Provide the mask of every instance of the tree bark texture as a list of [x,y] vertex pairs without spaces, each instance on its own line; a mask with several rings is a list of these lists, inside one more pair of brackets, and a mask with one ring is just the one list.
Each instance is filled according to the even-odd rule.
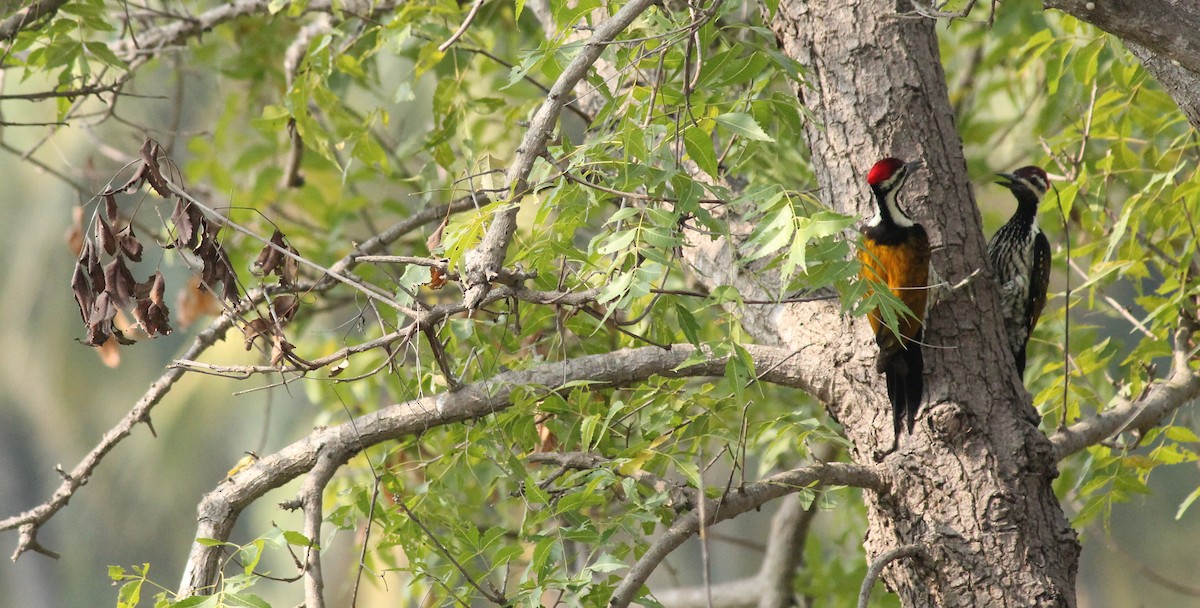
[[[863,177],[873,162],[886,156],[926,160],[926,168],[911,179],[901,200],[913,217],[927,228],[934,247],[933,264],[943,279],[953,284],[981,268],[980,277],[942,299],[929,313],[926,326],[926,396],[914,436],[902,438],[900,449],[882,460],[895,474],[887,493],[865,493],[869,512],[868,559],[907,545],[922,546],[922,557],[898,560],[884,570],[882,579],[906,606],[1074,606],[1079,545],[1050,486],[1057,470],[1048,439],[1036,428],[1037,417],[1004,344],[997,300],[985,263],[985,242],[948,96],[933,21],[898,18],[895,0],[863,0],[853,3],[783,0],[771,24],[784,51],[804,65],[806,82],[797,93],[816,118],[805,129],[824,203],[840,212],[870,216],[873,204]],[[742,320],[761,342],[787,346],[799,353],[803,371],[832,416],[844,426],[856,461],[867,462],[891,444],[890,414],[882,379],[873,372],[874,344],[866,321],[846,319],[833,304],[758,307]],[[717,242],[694,247],[688,256],[708,282],[736,284],[747,297],[758,291],[752,278],[739,276],[730,244]]]

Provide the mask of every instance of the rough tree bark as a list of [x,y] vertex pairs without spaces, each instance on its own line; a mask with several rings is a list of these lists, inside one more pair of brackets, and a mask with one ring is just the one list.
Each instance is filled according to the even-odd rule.
[[[897,561],[884,570],[883,579],[907,606],[1074,606],[1079,545],[1050,486],[1057,469],[1048,440],[1036,427],[1037,418],[1002,339],[995,292],[983,277],[954,292],[931,310],[927,323],[926,399],[915,434],[882,463],[892,471],[894,483],[885,494],[865,493],[870,516],[866,547],[870,558],[909,544],[922,546],[921,557]],[[909,181],[907,208],[928,230],[935,248],[933,263],[943,278],[953,283],[984,267],[985,243],[948,97],[932,20],[898,19],[895,0],[867,0],[855,4],[782,1],[772,24],[783,50],[808,68],[800,97],[816,118],[805,129],[824,203],[841,212],[869,215],[871,202],[862,177],[873,162],[887,155],[925,160],[928,168]],[[801,353],[802,365],[823,387],[816,392],[854,444],[853,459],[864,463],[891,443],[889,413],[882,381],[871,368],[875,347],[864,322],[846,320],[832,305],[808,304],[761,308],[743,320],[760,341],[788,346]],[[730,245],[721,242],[694,247],[689,258],[714,283],[727,281],[753,293],[753,282],[737,278]]]

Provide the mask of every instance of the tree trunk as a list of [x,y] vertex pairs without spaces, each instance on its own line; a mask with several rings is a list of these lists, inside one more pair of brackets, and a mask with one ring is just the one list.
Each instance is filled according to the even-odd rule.
[[[873,162],[886,156],[925,160],[927,168],[912,178],[902,198],[912,216],[927,227],[934,249],[933,264],[944,280],[954,283],[983,268],[983,274],[930,309],[926,330],[926,396],[914,436],[902,438],[901,449],[882,460],[892,475],[889,492],[866,495],[870,519],[866,546],[869,560],[898,547],[917,545],[922,555],[894,562],[884,570],[883,581],[909,606],[1074,606],[1079,545],[1050,486],[1057,473],[1048,440],[1036,427],[1037,418],[1003,341],[996,295],[985,267],[985,243],[948,97],[933,21],[898,17],[895,1],[868,0],[852,3],[782,0],[772,25],[783,50],[805,66],[806,83],[798,93],[816,118],[805,127],[824,203],[841,212],[869,215],[872,203],[863,176]],[[876,348],[864,319],[847,320],[827,303],[764,309],[744,320],[761,341],[784,344],[796,349],[823,389],[816,392],[854,444],[853,459],[865,463],[891,444],[890,413],[881,378],[872,371]],[[750,284],[730,276],[729,248],[718,244],[696,249],[692,257],[699,268],[749,290]]]

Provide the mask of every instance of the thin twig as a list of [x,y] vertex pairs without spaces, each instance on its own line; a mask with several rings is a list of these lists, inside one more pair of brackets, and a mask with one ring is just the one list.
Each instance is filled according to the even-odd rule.
[[[1158,339],[1151,331],[1124,306],[1109,295],[1104,295],[1103,300],[1119,314],[1131,323],[1134,327],[1129,331],[1139,331],[1148,338],[1153,339]],[[1068,259],[1068,266],[1086,283],[1089,279],[1087,273],[1073,260]]]
[[484,589],[444,545],[439,541],[437,537],[416,515],[405,503],[402,497],[394,496],[395,503],[399,505],[412,522],[416,524],[426,535],[442,555],[455,567],[468,583],[490,601],[501,606],[509,606],[511,602],[489,583],[489,589]]
[[921,545],[906,545],[886,552],[879,556],[870,566],[863,581],[858,597],[857,608],[867,608],[871,591],[876,581],[886,566],[897,559],[924,556],[925,550]]
[[475,18],[479,10],[486,0],[475,0],[464,20],[456,31],[444,42],[438,46],[438,51],[444,53],[465,33]]

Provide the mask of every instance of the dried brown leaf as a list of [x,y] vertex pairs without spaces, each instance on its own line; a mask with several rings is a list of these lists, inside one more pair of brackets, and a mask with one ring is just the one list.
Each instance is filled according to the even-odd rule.
[[98,246],[109,255],[115,255],[117,250],[117,245],[115,236],[111,228],[101,216],[97,215],[94,228],[95,236]]
[[136,340],[126,337],[124,333],[118,327],[112,327],[112,333],[113,337],[117,340],[118,344],[126,346],[136,344]]
[[154,140],[150,138],[146,138],[140,150],[140,153],[146,170],[145,175],[146,180],[157,193],[164,198],[170,198],[172,194],[166,180],[161,173],[158,161],[158,157],[162,151],[160,145]]
[[165,289],[165,279],[160,270],[154,274],[149,298],[153,303],[161,305],[163,304],[163,297]]
[[142,258],[143,246],[137,238],[132,229],[132,225],[128,225],[117,234],[118,243],[122,252],[131,260],[135,262],[140,262]]
[[108,324],[114,319],[117,313],[117,308],[112,301],[112,299],[107,291],[98,295],[93,302],[87,321],[88,325],[93,326]]
[[255,276],[266,276],[275,270],[281,262],[284,256],[280,251],[270,244],[277,244],[277,237],[282,244],[282,234],[277,228],[272,237],[269,245],[265,245],[260,252],[252,266]]
[[431,278],[428,285],[431,289],[441,289],[446,284],[447,280],[445,276],[439,268],[435,267],[430,267],[430,272]]
[[109,223],[116,224],[118,215],[118,209],[116,200],[114,194],[110,193],[102,194],[105,205],[105,212]]
[[136,189],[146,177],[149,168],[143,163],[138,165],[137,169],[127,182],[120,187],[107,189],[100,194],[105,196],[112,195],[116,193],[132,191]]
[[71,287],[80,310],[81,317],[85,323],[88,321],[89,313],[94,305],[95,297],[86,273],[82,264],[77,263],[71,279]]
[[538,436],[538,445],[535,451],[540,452],[553,452],[558,451],[560,444],[554,432],[546,422],[553,417],[550,415],[546,415],[536,420],[535,426]]
[[109,294],[114,303],[118,306],[124,307],[136,295],[137,283],[132,274],[126,265],[123,257],[119,256],[104,267],[105,293]]
[[149,298],[138,299],[134,312],[135,319],[149,336],[160,335],[169,335],[172,330],[169,324],[169,312],[164,305],[155,303]]
[[72,223],[67,231],[65,237],[69,248],[73,253],[77,259],[81,258],[85,237],[82,223],[83,213],[83,206],[78,206],[73,209]]
[[427,250],[432,254],[440,253],[442,239],[444,231],[448,224],[449,216],[448,214],[433,232],[427,239],[426,242]]
[[274,328],[271,322],[267,319],[260,317],[249,322],[242,328],[245,340],[245,346],[246,350],[252,350],[254,341],[260,336],[271,336],[274,332]]
[[349,361],[347,357],[335,365],[330,368],[329,375],[331,377],[336,377],[345,371],[348,367]]
[[84,265],[91,281],[93,293],[97,294],[105,290],[106,284],[103,268],[99,261],[98,253],[93,245],[90,241],[85,241],[79,264]]
[[178,198],[172,214],[171,221],[175,228],[174,238],[172,242],[174,246],[178,247],[191,249],[195,243],[196,239],[196,226],[193,222],[193,216],[190,211],[191,204],[183,199]]
[[298,309],[299,303],[299,299],[294,296],[288,295],[282,295],[274,298],[271,304],[273,313],[275,317],[281,325],[286,325],[295,315]]
[[282,362],[291,358],[291,354],[296,347],[283,338],[282,334],[276,334],[273,339],[271,361],[273,366],[279,366]]

